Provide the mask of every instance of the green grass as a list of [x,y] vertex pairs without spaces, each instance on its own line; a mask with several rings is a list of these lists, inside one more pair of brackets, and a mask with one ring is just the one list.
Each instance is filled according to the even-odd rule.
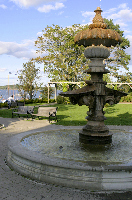
[[132,126],[132,104],[117,104],[112,106],[105,108],[104,107],[105,115],[107,119],[105,122],[105,124],[110,125],[128,125]]
[[33,103],[31,104],[25,104],[25,106],[40,106],[48,103]]
[[[86,124],[87,122],[88,121],[84,118],[88,115],[85,113],[89,110],[87,106],[83,106],[73,105],[69,104],[69,105],[58,104],[54,105],[54,106],[58,107],[57,116],[58,121],[56,124],[60,125],[69,126],[81,126]],[[105,113],[105,117],[108,119],[105,122],[106,125],[131,125],[132,127],[132,104],[118,104],[104,108]],[[13,117],[12,116],[12,110],[10,109],[1,109],[0,112],[0,117],[9,118]],[[36,108],[35,111],[36,113]],[[31,105],[33,105],[32,103]],[[35,103],[34,105],[36,105]]]
[[[73,125],[75,126],[80,125],[85,125],[87,122],[88,121],[84,118],[88,115],[85,113],[89,110],[87,106],[69,105],[58,105],[58,109],[57,116],[58,120],[59,120],[57,124],[62,125],[68,126]],[[132,104],[118,104],[104,108],[105,113],[105,117],[108,119],[105,122],[106,125],[131,125],[132,127]]]
[[87,121],[85,120],[86,114],[87,111],[89,110],[87,106],[82,106],[74,105],[68,104],[70,105],[68,105],[59,104],[55,106],[58,106],[57,115],[58,122],[56,123],[59,125],[71,126],[73,125],[77,126],[86,124]]
[[11,118],[12,116],[12,110],[10,109],[0,109],[0,117],[7,118]]

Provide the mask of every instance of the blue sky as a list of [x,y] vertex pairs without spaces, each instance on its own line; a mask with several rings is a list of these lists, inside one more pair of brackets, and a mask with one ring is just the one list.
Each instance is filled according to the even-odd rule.
[[[132,0],[113,0],[109,1],[103,0],[54,0],[0,0],[0,64],[0,85],[7,85],[9,79],[9,84],[16,84],[18,79],[16,74],[18,70],[22,69],[23,63],[28,62],[30,58],[36,57],[36,49],[34,45],[34,42],[48,24],[50,26],[53,24],[58,25],[63,27],[70,26],[74,24],[87,24],[91,23],[94,16],[95,15],[94,10],[100,5],[103,11],[102,16],[109,19],[113,19],[115,24],[118,23],[124,32],[125,37],[129,39],[132,45]],[[46,84],[49,80],[43,72],[43,65],[39,65],[41,70],[42,79],[40,80]],[[132,46],[126,51],[132,58]],[[132,60],[129,66],[132,72]],[[8,75],[10,71],[12,74]]]

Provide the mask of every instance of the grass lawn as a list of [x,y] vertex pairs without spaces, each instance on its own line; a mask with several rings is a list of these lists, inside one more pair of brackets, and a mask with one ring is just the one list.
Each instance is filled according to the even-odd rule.
[[[58,120],[59,120],[57,124],[62,125],[68,126],[72,125],[76,126],[77,125],[85,125],[87,122],[88,121],[84,118],[87,116],[86,112],[88,111],[88,107],[87,106],[69,105],[58,105],[58,109],[57,116]],[[106,125],[131,125],[132,127],[132,104],[115,104],[115,105],[104,108],[105,113],[105,117],[108,119],[105,122]]]
[[[74,126],[85,125],[87,122],[88,121],[84,118],[88,115],[85,113],[89,110],[87,106],[83,106],[73,105],[69,104],[69,105],[58,104],[54,105],[54,106],[58,107],[57,116],[58,122],[55,124],[59,125],[70,126]],[[132,127],[132,104],[115,104],[115,105],[104,108],[105,113],[105,117],[108,119],[105,122],[106,125],[131,125]],[[9,118],[13,117],[12,116],[12,110],[10,109],[1,109],[0,112],[0,117]],[[35,107],[35,104],[31,104],[34,105]],[[35,111],[36,113],[36,108]]]

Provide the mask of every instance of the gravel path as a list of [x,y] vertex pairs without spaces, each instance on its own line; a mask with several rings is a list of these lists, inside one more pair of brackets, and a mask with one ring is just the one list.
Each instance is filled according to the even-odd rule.
[[[113,191],[114,192],[98,192],[82,190],[69,188],[58,186],[53,185],[45,183],[39,183],[28,179],[18,174],[10,169],[6,164],[6,156],[8,149],[7,145],[8,145],[9,138],[18,133],[23,132],[30,130],[36,130],[41,131],[48,130],[52,130],[60,128],[63,128],[63,126],[58,126],[54,124],[49,124],[49,122],[45,120],[28,120],[20,118],[10,118],[6,119],[0,117],[0,124],[4,124],[4,128],[0,128],[0,200],[5,200],[3,199],[10,200],[53,200],[101,200],[127,200],[132,199],[132,191],[126,192],[121,191],[117,193]],[[132,130],[132,126],[108,126],[113,129],[117,129]],[[67,127],[70,128],[72,127]]]

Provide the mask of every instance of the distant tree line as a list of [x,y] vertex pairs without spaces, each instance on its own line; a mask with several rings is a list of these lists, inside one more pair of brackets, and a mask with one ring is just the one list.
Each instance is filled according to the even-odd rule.
[[[19,89],[17,87],[17,83],[16,85],[9,85],[9,88],[13,90],[14,89],[15,90]],[[0,89],[8,89],[8,85],[4,85],[6,86],[0,86]]]

